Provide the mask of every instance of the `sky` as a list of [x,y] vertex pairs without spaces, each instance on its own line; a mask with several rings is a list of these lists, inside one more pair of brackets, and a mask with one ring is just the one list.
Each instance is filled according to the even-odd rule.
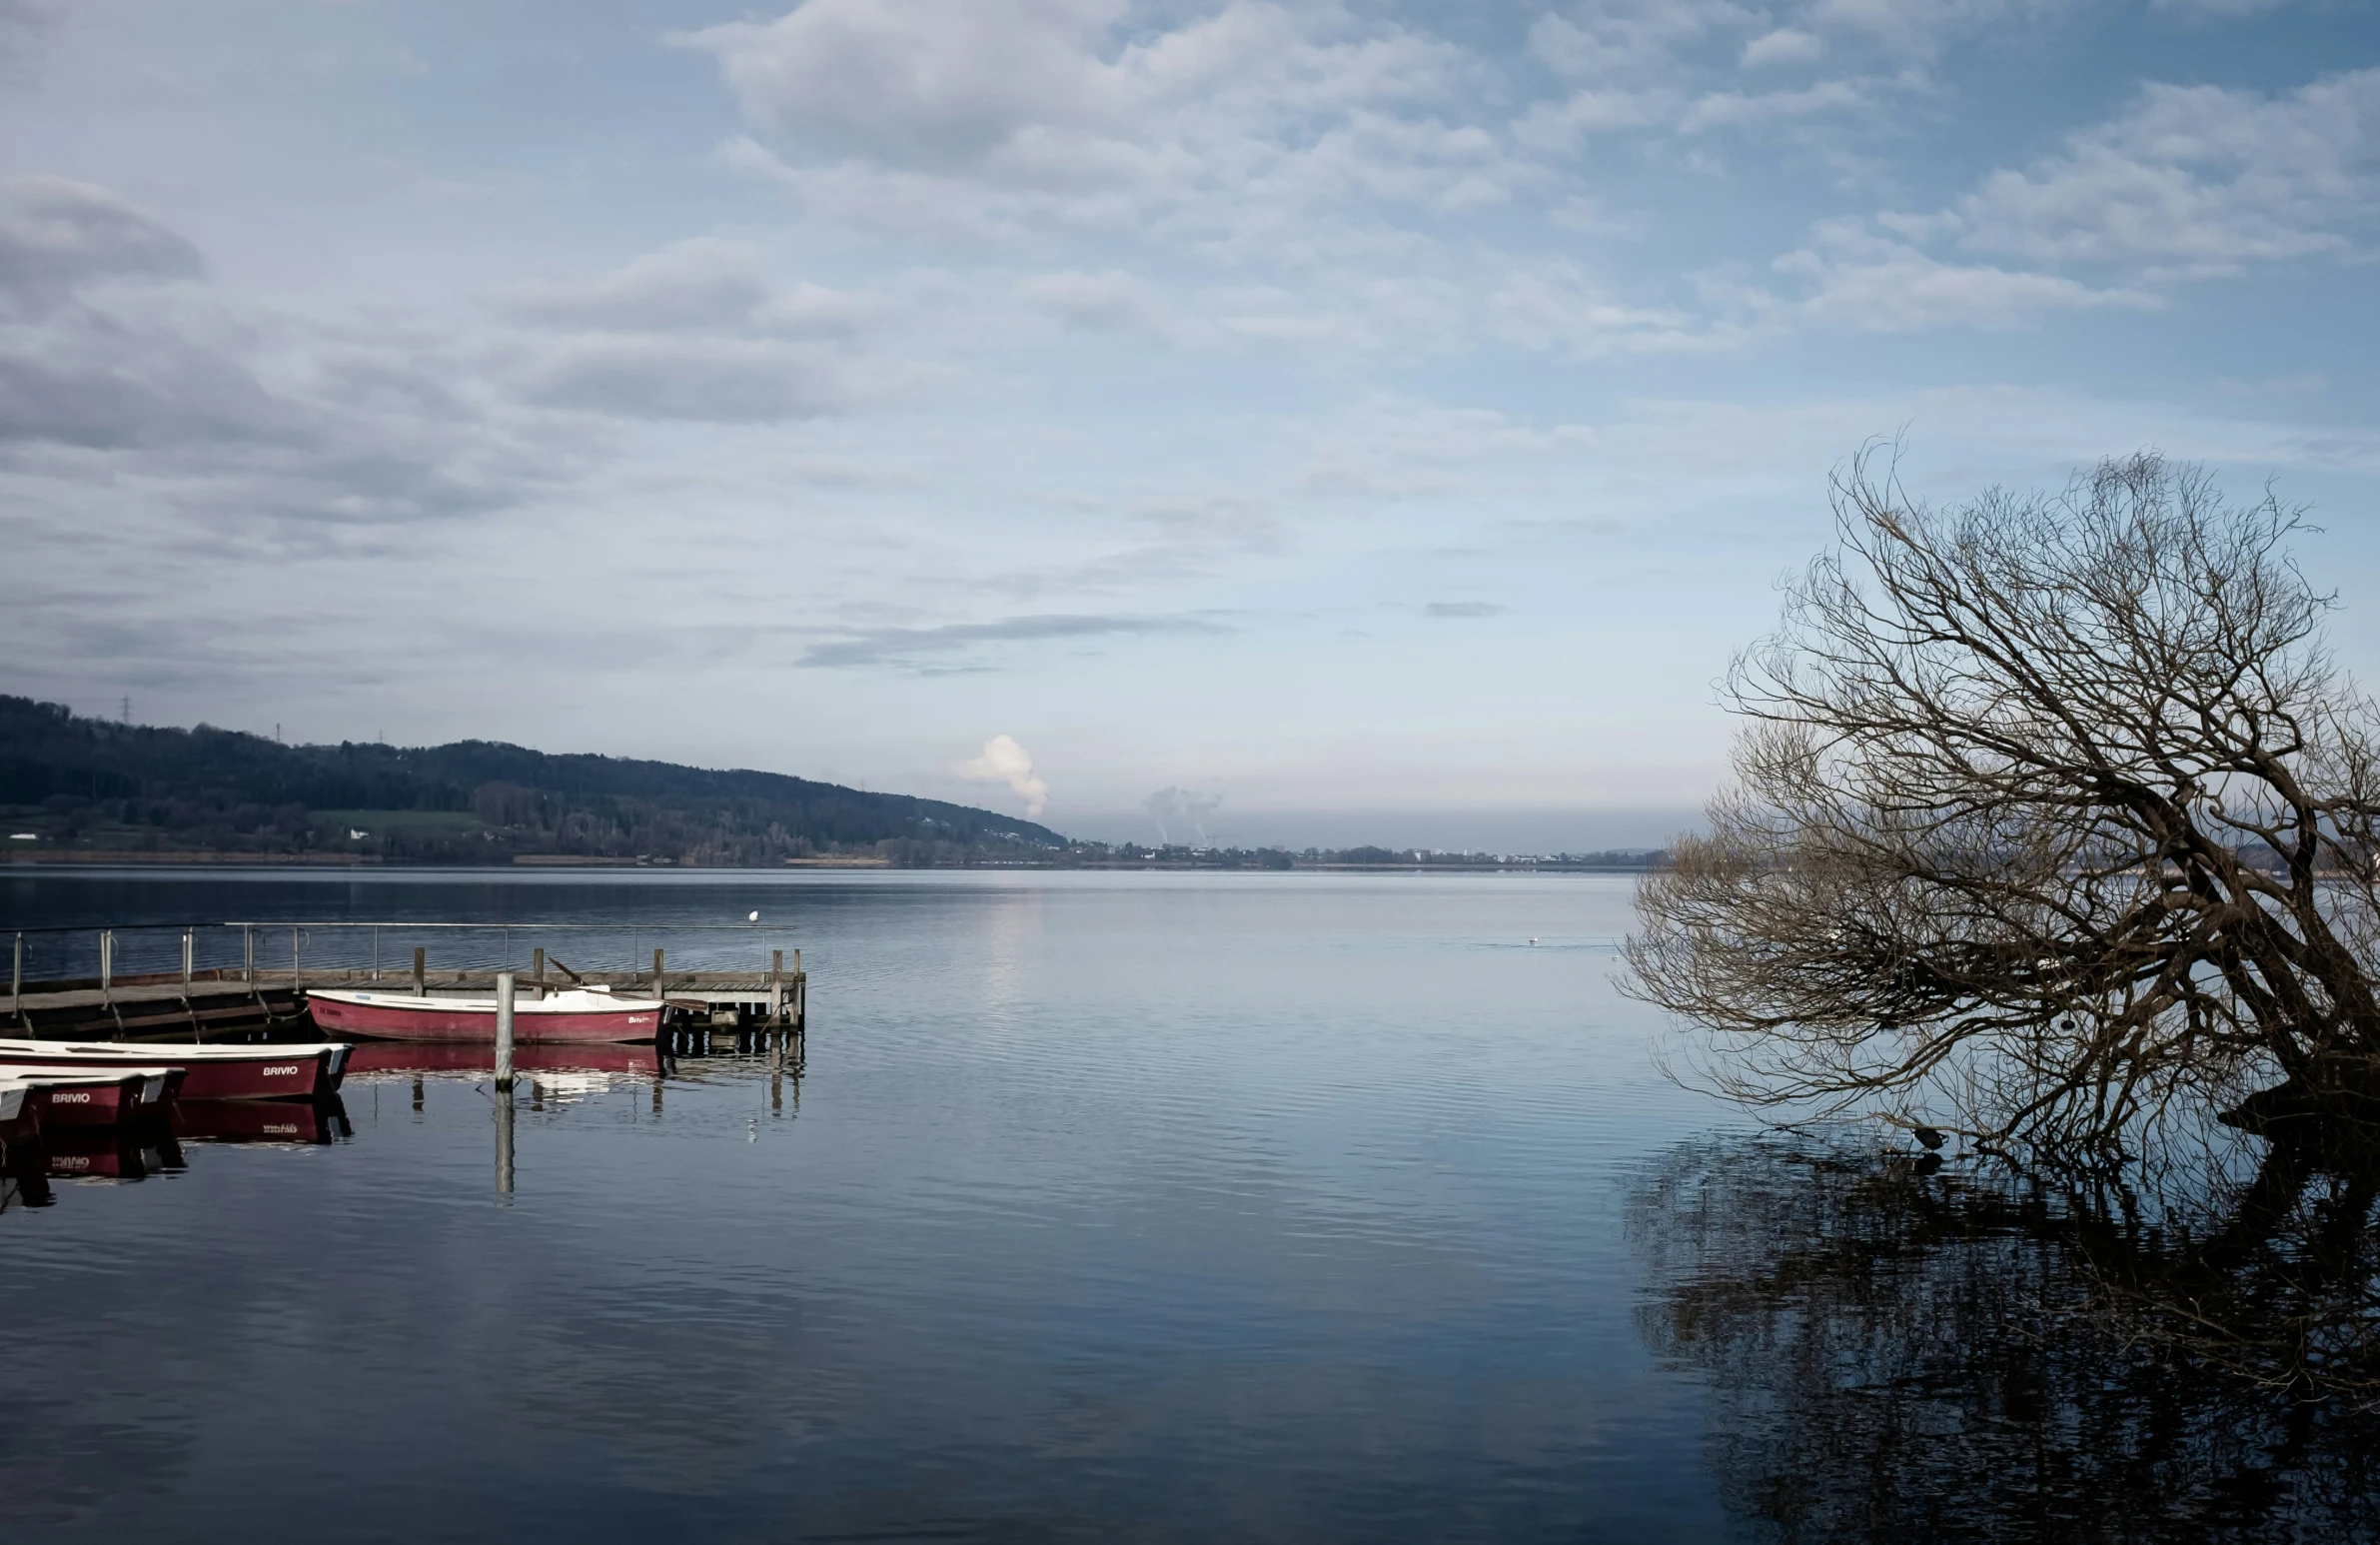
[[1993,487],[2054,488],[2096,459],[2151,447],[2311,510],[2299,558],[2342,598],[2334,633],[2345,663],[2380,680],[2380,13],[2371,5],[2208,0],[1816,0],[1435,5],[1252,0],[820,0],[757,7],[664,0],[0,0],[0,689],[146,722],[421,745],[462,738],[753,768],[983,804],[1092,836],[1554,849],[1658,842],[1721,783],[1732,731],[1713,684],[1776,619],[1779,583],[1828,541],[1827,479],[1868,442],[1895,438],[1909,489],[1946,505]]

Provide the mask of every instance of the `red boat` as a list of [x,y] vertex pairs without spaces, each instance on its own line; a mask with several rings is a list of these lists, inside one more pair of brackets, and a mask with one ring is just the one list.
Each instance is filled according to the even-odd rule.
[[184,1076],[182,1068],[147,1066],[96,1070],[14,1071],[11,1080],[25,1085],[24,1112],[36,1117],[42,1127],[119,1125],[162,1112],[174,1099]]
[[339,1041],[273,1045],[247,1044],[73,1042],[45,1040],[0,1040],[0,1074],[62,1071],[106,1073],[127,1066],[174,1065],[187,1070],[180,1096],[197,1099],[309,1099],[329,1094],[339,1088],[350,1047]]
[[[494,1041],[497,1005],[495,998],[438,997],[384,992],[312,990],[306,996],[317,1025],[327,1030],[388,1039],[443,1041]],[[560,1041],[598,1042],[652,1039],[665,1006],[661,1000],[616,997],[606,992],[576,989],[539,998],[523,997],[516,1001],[514,1034],[517,1042]]]

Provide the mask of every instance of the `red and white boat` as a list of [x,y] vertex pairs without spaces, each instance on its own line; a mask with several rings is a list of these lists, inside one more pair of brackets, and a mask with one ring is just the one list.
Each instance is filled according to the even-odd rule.
[[41,1127],[120,1125],[163,1112],[174,1101],[184,1074],[180,1067],[138,1066],[85,1071],[63,1069],[52,1071],[12,1070],[8,1081],[25,1086],[22,1113],[35,1119]]
[[[497,999],[343,990],[310,990],[306,996],[316,1024],[324,1030],[390,1039],[453,1041],[494,1041]],[[661,1000],[619,997],[603,991],[573,989],[538,998],[523,996],[515,1001],[515,1041],[618,1041],[651,1039],[656,1033],[665,1004]]]
[[106,1072],[129,1066],[175,1065],[186,1070],[180,1097],[199,1099],[304,1099],[325,1096],[338,1089],[351,1047],[343,1042],[280,1044],[129,1043],[43,1040],[0,1040],[0,1074],[59,1071]]

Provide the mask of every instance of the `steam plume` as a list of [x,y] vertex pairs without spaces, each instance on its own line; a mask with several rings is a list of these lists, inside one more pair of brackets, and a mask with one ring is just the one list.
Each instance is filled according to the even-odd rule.
[[953,771],[960,777],[979,782],[1005,782],[1011,790],[1026,801],[1028,818],[1038,818],[1043,811],[1049,791],[1047,782],[1035,773],[1031,755],[1012,737],[1002,734],[987,741],[979,757],[957,765]]
[[1170,841],[1169,824],[1178,821],[1188,821],[1196,835],[1197,843],[1202,846],[1209,845],[1204,819],[1223,803],[1223,795],[1193,792],[1173,785],[1153,792],[1143,800],[1142,806],[1156,826],[1161,844]]

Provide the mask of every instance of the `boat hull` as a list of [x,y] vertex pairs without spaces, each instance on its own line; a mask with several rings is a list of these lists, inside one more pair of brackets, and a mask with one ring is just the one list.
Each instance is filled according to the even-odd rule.
[[[369,1000],[365,994],[309,994],[309,1007],[318,1026],[327,1031],[386,1039],[433,1041],[494,1041],[495,1007],[467,999],[451,1005],[432,999],[397,998]],[[526,1002],[515,1009],[515,1042],[607,1042],[651,1039],[658,1028],[660,1010],[658,1004],[630,1005],[574,1011],[551,1011]]]
[[87,1073],[69,1068],[24,1074],[32,1084],[26,1093],[25,1108],[45,1131],[63,1127],[124,1125],[164,1111],[176,1097],[181,1079],[178,1069]]
[[[339,1084],[332,1071],[335,1054],[345,1049],[326,1046],[256,1047],[253,1055],[225,1056],[221,1047],[144,1043],[120,1048],[65,1047],[28,1050],[15,1045],[0,1045],[0,1072],[111,1074],[137,1054],[141,1065],[161,1063],[186,1069],[179,1097],[205,1100],[310,1099],[333,1093]],[[344,1066],[344,1054],[335,1059]]]

